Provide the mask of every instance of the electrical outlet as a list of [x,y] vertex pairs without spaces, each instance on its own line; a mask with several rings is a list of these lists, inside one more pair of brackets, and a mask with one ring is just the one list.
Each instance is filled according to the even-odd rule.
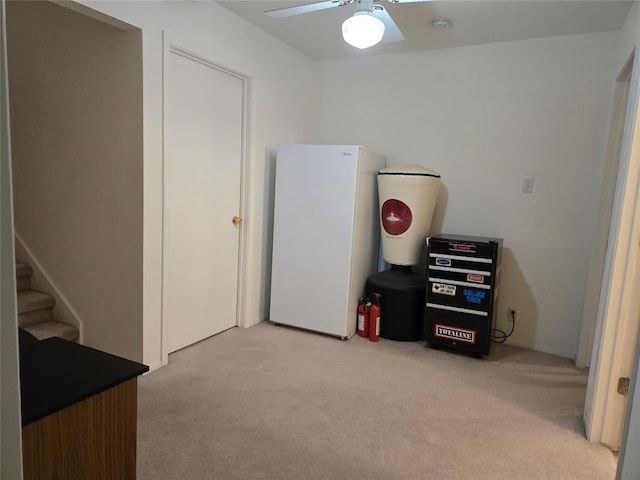
[[517,317],[517,312],[515,308],[509,307],[508,308],[508,312],[507,317],[508,321],[513,321],[514,323]]

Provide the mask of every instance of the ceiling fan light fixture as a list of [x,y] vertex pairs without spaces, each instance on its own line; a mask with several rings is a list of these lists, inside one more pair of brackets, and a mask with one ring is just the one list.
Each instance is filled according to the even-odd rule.
[[343,22],[342,27],[343,38],[349,44],[357,48],[362,49],[368,48],[380,42],[384,34],[385,26],[383,21],[366,11],[357,11],[354,15]]

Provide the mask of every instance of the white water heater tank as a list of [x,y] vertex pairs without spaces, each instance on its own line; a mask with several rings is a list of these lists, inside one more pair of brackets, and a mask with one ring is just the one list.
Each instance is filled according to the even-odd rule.
[[414,265],[419,263],[425,240],[429,232],[441,182],[439,173],[417,165],[404,164],[381,169],[378,173],[378,187],[383,255],[385,261],[393,265]]

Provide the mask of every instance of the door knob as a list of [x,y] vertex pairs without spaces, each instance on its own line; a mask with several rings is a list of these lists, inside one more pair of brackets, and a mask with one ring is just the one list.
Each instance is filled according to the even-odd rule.
[[242,218],[238,217],[239,216],[234,216],[232,220],[233,225],[237,225],[235,226],[242,224]]

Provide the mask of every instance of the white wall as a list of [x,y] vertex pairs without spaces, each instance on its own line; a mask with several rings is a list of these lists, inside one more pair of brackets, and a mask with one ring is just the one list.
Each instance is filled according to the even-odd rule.
[[144,327],[143,361],[155,369],[161,363],[161,319],[162,139],[162,35],[164,31],[171,42],[207,58],[225,67],[251,77],[250,97],[249,168],[249,207],[243,226],[247,231],[247,276],[246,307],[242,321],[246,327],[265,319],[268,298],[269,212],[272,154],[278,143],[297,143],[310,141],[308,124],[312,83],[312,63],[308,58],[212,2],[103,2],[85,1],[84,5],[142,29],[144,94],[144,287],[143,295]]
[[[318,62],[317,71],[318,92],[313,125],[314,141],[325,143],[362,143],[387,155],[389,164],[415,163],[440,171],[445,188],[438,205],[431,233],[452,233],[503,237],[505,249],[499,304],[499,327],[507,330],[507,307],[517,308],[518,320],[510,343],[573,358],[576,351],[590,247],[593,232],[615,77],[618,71],[619,32],[547,38],[404,54]],[[523,176],[535,176],[535,193],[521,193]]]
[[[159,355],[160,319],[162,30],[173,42],[252,77],[250,176],[252,205],[247,217],[248,241],[248,304],[244,321],[248,326],[265,317],[268,295],[272,152],[278,142],[363,143],[387,155],[390,163],[415,162],[440,171],[446,188],[434,220],[434,233],[442,232],[502,236],[505,240],[505,255],[499,311],[501,328],[507,328],[506,306],[517,308],[519,317],[512,343],[572,357],[576,350],[589,251],[594,225],[620,36],[619,32],[559,37],[405,54],[311,63],[310,60],[213,3],[203,2],[83,2],[92,8],[142,28],[144,68],[145,188],[144,243],[144,361],[153,365]],[[535,176],[535,194],[521,194],[522,176]]]
[[83,343],[101,350],[142,361],[142,81],[140,32],[124,31],[48,2],[8,2],[7,9],[15,219],[16,231],[63,296],[67,298],[81,319]]

